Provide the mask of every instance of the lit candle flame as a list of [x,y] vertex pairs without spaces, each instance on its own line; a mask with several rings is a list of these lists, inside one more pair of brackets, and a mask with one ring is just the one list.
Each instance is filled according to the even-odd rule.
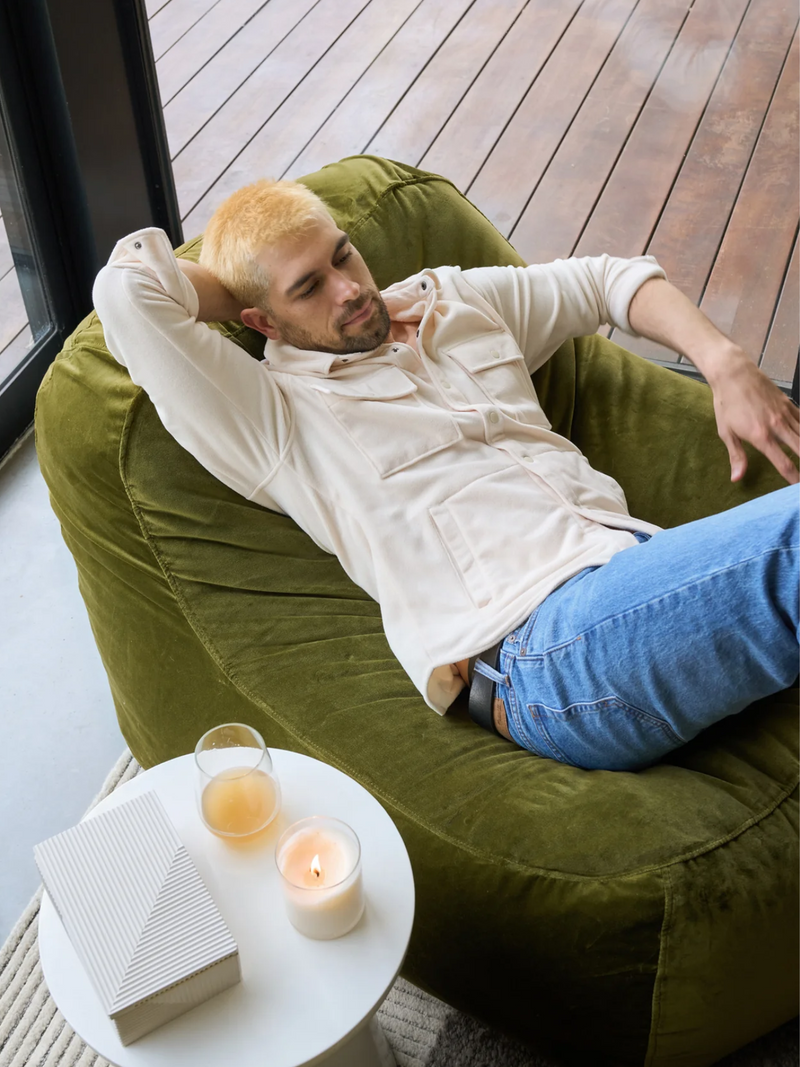
[[322,876],[322,870],[319,857],[317,853],[314,857],[311,863],[310,869],[312,874],[318,879]]

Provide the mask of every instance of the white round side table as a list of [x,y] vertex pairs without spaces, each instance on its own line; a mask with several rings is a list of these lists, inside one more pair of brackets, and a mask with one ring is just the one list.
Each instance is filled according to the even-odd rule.
[[[324,1064],[328,1067],[395,1067],[395,1059],[374,1015],[398,976],[408,945],[414,916],[414,884],[408,854],[394,823],[378,802],[354,780],[323,762],[288,751],[269,749],[282,791],[282,810],[271,825],[257,837],[232,844],[211,834],[201,822],[194,795],[194,755],[182,756],[143,772],[110,794],[88,814],[87,819],[151,789],[156,792],[238,943],[243,981],[128,1046],[123,1046],[75,953],[47,892],[43,895],[39,924],[39,947],[44,976],[57,1007],[84,1041],[117,1067],[265,1067],[297,1067]],[[285,827],[311,814],[336,817],[351,825],[360,839],[366,907],[361,920],[351,932],[333,941],[312,941],[295,930],[285,914],[280,878],[274,859],[275,844]]]

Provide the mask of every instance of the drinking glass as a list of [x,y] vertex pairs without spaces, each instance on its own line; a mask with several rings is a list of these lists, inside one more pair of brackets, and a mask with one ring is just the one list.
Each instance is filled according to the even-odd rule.
[[197,797],[201,818],[208,829],[222,837],[245,837],[261,831],[273,820],[280,808],[281,799],[280,786],[264,741],[259,732],[246,724],[228,723],[213,728],[205,733],[198,742],[195,751]]

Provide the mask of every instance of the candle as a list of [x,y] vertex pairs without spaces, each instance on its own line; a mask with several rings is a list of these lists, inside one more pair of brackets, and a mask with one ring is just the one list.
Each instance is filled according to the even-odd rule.
[[282,877],[285,907],[290,921],[300,932],[313,939],[334,939],[350,931],[360,919],[364,909],[364,899],[358,838],[352,829],[338,819],[311,817],[291,825],[280,838],[276,851],[276,862]]

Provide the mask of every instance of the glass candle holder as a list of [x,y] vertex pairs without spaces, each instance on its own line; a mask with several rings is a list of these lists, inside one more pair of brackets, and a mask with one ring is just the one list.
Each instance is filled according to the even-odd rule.
[[310,938],[324,940],[338,938],[353,929],[363,915],[364,905],[360,842],[353,829],[338,819],[315,816],[298,821],[290,826],[279,839],[276,850],[276,862],[282,878],[283,895],[288,918],[298,931]]
[[197,799],[201,817],[207,828],[219,836],[241,838],[260,832],[273,820],[280,808],[281,799],[280,786],[264,741],[258,731],[244,724],[228,723],[209,730],[198,741],[195,751]]

